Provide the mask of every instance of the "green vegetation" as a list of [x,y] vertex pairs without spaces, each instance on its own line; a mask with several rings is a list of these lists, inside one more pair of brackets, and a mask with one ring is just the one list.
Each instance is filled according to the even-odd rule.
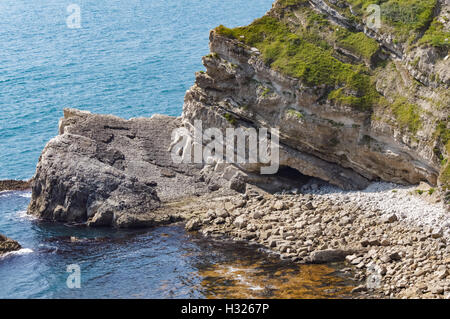
[[410,132],[415,133],[420,129],[422,124],[420,118],[420,109],[417,105],[409,103],[406,98],[402,97],[398,97],[394,102],[391,107],[394,115],[395,115],[398,124],[403,128],[407,128]]
[[265,97],[271,93],[271,89],[269,88],[264,88],[261,94],[262,97]]
[[288,115],[292,116],[298,119],[299,120],[301,120],[304,116],[301,112],[293,109],[290,109],[287,111]]
[[435,134],[437,138],[441,141],[441,143],[445,146],[447,154],[450,155],[450,129],[447,128],[447,122],[445,121],[440,121],[437,126],[436,128],[436,132]]
[[235,126],[237,124],[237,120],[236,119],[233,115],[229,113],[225,113],[224,116],[224,117],[231,125]]
[[431,195],[435,192],[435,189],[433,188],[431,188],[428,190],[428,194]]
[[440,142],[444,147],[444,151],[447,156],[445,158],[438,148],[435,152],[441,160],[441,164],[443,168],[441,172],[440,179],[445,188],[450,189],[450,162],[448,161],[448,156],[450,156],[450,130],[447,126],[447,121],[440,121],[436,127],[435,136]]
[[441,173],[440,178],[441,181],[445,189],[450,190],[450,163],[447,163],[447,164]]
[[205,56],[208,58],[212,58],[217,59],[219,58],[219,55],[217,53],[213,52]]
[[298,5],[308,3],[308,0],[281,0],[277,3],[282,7],[285,8],[285,7]]
[[335,137],[333,137],[330,141],[330,146],[333,147],[337,146],[339,144],[339,140]]
[[371,4],[376,4],[380,6],[381,12],[382,27],[387,26],[392,27],[394,32],[399,38],[398,40],[403,41],[409,39],[409,41],[413,41],[419,32],[427,29],[433,18],[433,12],[438,0],[347,0],[347,2],[351,4],[354,12],[360,17],[366,16],[371,13],[367,11],[367,7]]
[[435,47],[446,48],[450,48],[450,41],[449,43],[450,36],[450,32],[444,30],[444,25],[440,22],[435,19],[422,38],[420,39],[419,44],[427,44]]
[[379,46],[376,40],[368,37],[362,32],[357,33],[353,33],[343,28],[339,28],[336,32],[337,38],[337,44],[343,48],[356,53],[366,59],[370,59],[378,50]]
[[259,49],[266,64],[279,71],[290,76],[301,79],[304,83],[311,86],[326,85],[338,89],[331,96],[334,101],[362,109],[369,109],[376,103],[379,96],[371,82],[370,75],[364,67],[341,62],[333,57],[333,49],[328,45],[322,44],[306,32],[299,35],[290,31],[287,26],[270,16],[266,16],[256,20],[249,26],[232,29],[227,28],[222,25],[215,29],[217,33],[229,38],[238,39],[248,45]]

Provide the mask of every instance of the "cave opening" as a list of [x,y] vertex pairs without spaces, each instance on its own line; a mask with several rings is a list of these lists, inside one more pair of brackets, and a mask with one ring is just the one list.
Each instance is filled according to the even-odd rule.
[[289,166],[280,166],[280,167],[277,173],[272,175],[259,175],[255,180],[254,184],[263,189],[269,192],[273,193],[286,191],[299,190],[305,185],[312,182],[313,180],[317,180],[316,178],[303,174],[296,169]]

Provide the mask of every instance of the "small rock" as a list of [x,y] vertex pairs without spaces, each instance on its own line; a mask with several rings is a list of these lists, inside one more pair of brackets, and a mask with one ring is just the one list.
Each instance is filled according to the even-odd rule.
[[396,214],[389,214],[391,215],[387,215],[382,218],[383,223],[392,223],[398,220],[398,218]]
[[393,254],[392,252],[389,256],[389,259],[393,261],[397,261],[401,260],[401,255],[400,257],[399,253],[395,252]]
[[188,231],[194,231],[199,230],[202,224],[199,218],[194,218],[190,220],[186,223],[185,229]]
[[236,191],[237,192],[241,193],[245,193],[246,191],[246,186],[247,186],[242,176],[238,174],[237,174],[233,176],[229,183],[229,188]]
[[277,200],[273,206],[273,209],[278,210],[282,210],[286,209],[286,206],[284,202],[280,200],[278,200],[278,202]]
[[246,227],[247,225],[247,221],[243,215],[239,216],[235,219],[233,224],[238,228],[240,229]]
[[269,246],[270,248],[274,248],[277,247],[277,241],[275,240],[270,240],[269,242]]
[[431,232],[431,237],[435,239],[441,238],[443,235],[443,230],[441,229],[433,229],[432,234]]

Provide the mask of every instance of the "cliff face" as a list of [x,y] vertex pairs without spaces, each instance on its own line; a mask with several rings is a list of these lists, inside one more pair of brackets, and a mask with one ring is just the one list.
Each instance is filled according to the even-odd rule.
[[[317,177],[346,189],[365,187],[369,181],[380,180],[413,184],[425,181],[433,185],[448,183],[449,173],[447,158],[450,154],[450,137],[448,120],[450,104],[449,18],[449,4],[442,1],[390,1],[381,5],[381,27],[375,30],[368,28],[365,24],[366,7],[371,1],[278,0],[265,16],[248,26],[232,29],[220,26],[210,33],[210,54],[202,59],[207,72],[197,72],[195,85],[186,93],[182,119],[188,124],[193,124],[195,120],[203,120],[203,127],[270,127],[279,129],[281,146],[280,164],[294,168],[305,175]],[[412,11],[411,20],[400,21],[409,7]]]

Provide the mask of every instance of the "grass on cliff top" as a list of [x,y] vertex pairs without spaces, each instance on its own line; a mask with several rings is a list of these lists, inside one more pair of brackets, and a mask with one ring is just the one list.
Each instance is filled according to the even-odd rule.
[[372,13],[367,11],[367,7],[372,4],[379,5],[381,10],[382,29],[384,24],[385,25],[392,27],[394,32],[399,38],[400,41],[404,41],[411,37],[415,38],[419,31],[423,31],[427,29],[433,18],[433,11],[437,4],[437,0],[347,0],[358,17],[365,17]]
[[310,1],[306,0],[279,0],[277,4],[283,8],[290,6],[294,6],[304,4],[306,4]]
[[434,19],[429,29],[425,32],[424,36],[420,39],[419,44],[427,44],[436,47],[445,48],[450,49],[450,32],[444,30],[444,25],[440,22]]
[[368,60],[378,51],[379,45],[376,40],[373,39],[366,36],[363,32],[353,33],[343,28],[338,28],[336,32],[337,38],[336,40],[338,45],[341,47],[357,54]]
[[398,97],[394,102],[391,107],[394,115],[396,118],[397,122],[401,128],[407,128],[411,132],[415,134],[421,128],[422,124],[420,117],[420,111],[421,111],[420,107],[415,104],[409,103],[406,98],[402,97]]
[[306,84],[312,86],[326,85],[334,89],[340,89],[339,94],[333,95],[334,101],[362,109],[367,109],[373,106],[379,96],[371,82],[371,78],[366,69],[360,66],[344,63],[333,57],[333,49],[325,44],[322,44],[310,34],[306,33],[299,35],[291,32],[288,27],[273,17],[266,16],[256,20],[248,26],[231,29],[227,28],[222,25],[216,28],[216,32],[221,35],[238,40],[248,45],[259,49],[266,64],[279,71],[290,76],[301,79]]

